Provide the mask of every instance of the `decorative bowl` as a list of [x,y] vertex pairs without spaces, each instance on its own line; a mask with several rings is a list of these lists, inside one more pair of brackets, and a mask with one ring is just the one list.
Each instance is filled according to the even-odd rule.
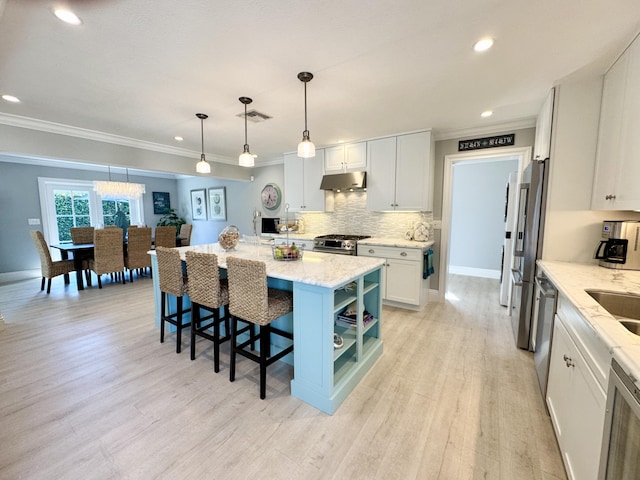
[[299,245],[299,246],[294,243],[290,245],[272,245],[273,259],[280,261],[289,261],[302,260],[304,252],[304,245]]
[[218,240],[219,243],[222,248],[227,251],[234,249],[238,243],[240,235],[238,228],[234,225],[229,225],[223,229],[219,235]]

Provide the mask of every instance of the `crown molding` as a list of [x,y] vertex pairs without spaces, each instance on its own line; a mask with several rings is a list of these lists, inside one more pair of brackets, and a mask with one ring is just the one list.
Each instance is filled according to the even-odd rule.
[[[93,141],[113,144],[185,157],[199,158],[201,153],[185,149],[155,143],[107,133],[36,119],[3,113],[0,112],[0,124],[61,135],[75,137]],[[225,164],[236,165],[237,161],[228,157],[207,153],[207,160]]]
[[536,118],[534,117],[524,119],[508,122],[461,129],[450,129],[434,130],[434,137],[436,141],[456,139],[498,133],[510,130],[515,130],[536,127]]

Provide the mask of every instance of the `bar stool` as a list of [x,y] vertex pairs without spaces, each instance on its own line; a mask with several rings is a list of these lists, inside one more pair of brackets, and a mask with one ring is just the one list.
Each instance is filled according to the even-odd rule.
[[[285,338],[293,340],[293,334],[271,326],[271,322],[293,311],[293,296],[291,292],[267,288],[266,266],[264,262],[242,259],[235,257],[227,257],[227,267],[229,287],[229,309],[231,316],[231,344],[230,367],[230,382],[235,381],[235,371],[236,353],[260,364],[260,398],[264,399],[266,395],[266,367],[293,351],[293,344],[271,356],[271,333],[276,334]],[[245,348],[255,341],[254,335],[250,333],[250,338],[237,346],[237,335],[250,328],[248,326],[238,332],[238,320],[242,320],[259,326],[258,338],[260,351],[258,356]]]
[[[200,253],[188,250],[185,254],[189,281],[189,294],[191,302],[191,341],[190,350],[191,360],[195,359],[196,336],[212,341],[214,345],[214,371],[219,373],[219,356],[220,344],[230,339],[230,334],[228,308],[223,318],[220,314],[220,309],[229,304],[229,298],[228,283],[226,279],[220,279],[219,273],[218,260],[215,254]],[[225,327],[224,336],[220,336],[220,324],[224,321]],[[208,311],[212,314],[201,317],[200,309]]]
[[[176,327],[176,353],[181,353],[181,337],[182,329],[189,326],[189,323],[183,323],[183,314],[190,312],[191,308],[183,309],[183,298],[189,291],[187,276],[183,274],[182,263],[180,256],[179,251],[173,248],[160,247],[156,247],[156,251],[158,267],[159,282],[161,294],[161,316],[160,343],[164,342],[165,321]],[[166,314],[167,295],[172,295],[176,297],[176,312],[172,314]]]

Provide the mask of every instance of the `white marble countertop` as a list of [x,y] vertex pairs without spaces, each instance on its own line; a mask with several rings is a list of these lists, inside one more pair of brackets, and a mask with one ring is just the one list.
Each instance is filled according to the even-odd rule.
[[[294,232],[290,232],[288,236],[289,240],[312,240],[319,235],[316,234],[311,234]],[[282,240],[286,240],[288,234],[284,233],[282,234],[262,234],[262,238],[269,239],[274,239],[279,242]]]
[[[183,260],[185,259],[185,252],[190,250],[205,253],[215,253],[218,257],[218,263],[221,268],[226,268],[226,257],[231,256],[256,260],[265,262],[268,276],[279,279],[335,289],[371,271],[384,264],[384,260],[376,258],[339,255],[305,251],[302,260],[290,261],[278,261],[273,258],[271,246],[258,246],[239,243],[233,251],[226,251],[217,243],[212,244],[177,247]],[[151,250],[150,254],[155,255],[155,251]]]
[[631,333],[589,295],[585,290],[594,289],[640,294],[640,271],[608,269],[597,265],[592,265],[550,261],[537,261],[556,288],[572,303],[608,346],[613,356],[620,364],[626,372],[630,373],[640,388],[640,336]]
[[420,249],[424,251],[434,244],[434,241],[421,242],[417,241],[403,239],[380,237],[373,237],[357,241],[359,245],[386,246],[392,247]]

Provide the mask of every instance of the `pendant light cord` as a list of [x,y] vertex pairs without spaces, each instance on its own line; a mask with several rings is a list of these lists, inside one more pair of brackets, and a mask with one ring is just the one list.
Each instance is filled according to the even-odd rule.
[[304,82],[304,92],[305,112],[305,132],[308,132],[307,123],[307,90],[306,85],[307,87],[307,82]]
[[203,118],[201,118],[201,145],[202,147],[201,160],[204,160],[205,155],[204,154],[204,144],[203,125]]
[[245,130],[245,148],[247,145],[247,105],[245,102],[244,106],[245,112],[244,116]]

